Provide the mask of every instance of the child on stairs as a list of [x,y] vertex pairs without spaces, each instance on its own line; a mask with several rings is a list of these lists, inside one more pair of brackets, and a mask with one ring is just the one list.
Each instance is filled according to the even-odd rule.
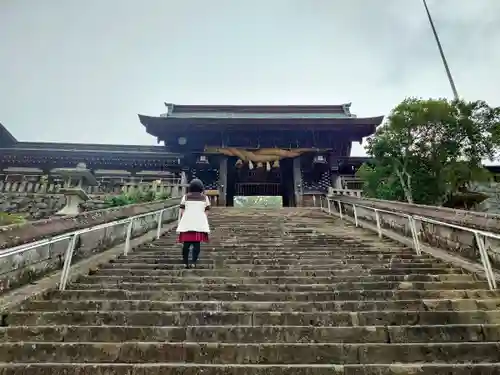
[[[210,208],[210,203],[209,199],[204,193],[204,186],[201,180],[195,179],[190,182],[187,193],[182,199],[180,204],[179,221],[177,229],[178,237],[178,241],[183,244],[182,251],[183,261],[186,268],[191,268],[195,267],[201,250],[201,242],[208,242],[210,230],[207,216],[207,212]],[[192,246],[192,265],[189,264],[189,254]]]

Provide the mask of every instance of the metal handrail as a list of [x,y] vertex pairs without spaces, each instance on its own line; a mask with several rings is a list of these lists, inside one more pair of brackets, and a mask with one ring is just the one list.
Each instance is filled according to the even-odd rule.
[[28,251],[43,246],[51,246],[62,241],[68,240],[68,246],[65,252],[63,269],[62,270],[59,286],[60,291],[65,290],[68,278],[74,251],[77,240],[80,235],[95,231],[117,226],[119,225],[128,224],[124,247],[124,255],[126,256],[130,250],[130,243],[133,227],[135,220],[150,216],[157,216],[156,240],[160,238],[162,225],[163,213],[169,210],[179,208],[179,204],[161,209],[133,216],[123,219],[113,221],[59,235],[46,239],[10,248],[0,252],[0,259],[10,256]]
[[[380,213],[384,213],[407,218],[408,220],[415,250],[418,256],[422,254],[420,243],[419,234],[416,228],[416,220],[423,222],[440,225],[469,232],[473,234],[478,245],[481,261],[490,290],[498,289],[496,280],[487,251],[485,243],[485,238],[492,238],[500,240],[500,235],[495,233],[485,231],[466,227],[441,221],[418,215],[407,214],[400,212],[381,209],[367,206],[350,202],[346,202],[328,197],[320,197],[320,209],[329,214],[334,214],[331,209],[331,202],[337,202],[338,206],[338,216],[343,220],[342,204],[349,205],[353,207],[355,226],[360,227],[357,210],[359,208],[374,211],[376,221],[378,236],[382,238],[383,234],[380,218]],[[323,204],[323,199],[326,199],[326,208]]]

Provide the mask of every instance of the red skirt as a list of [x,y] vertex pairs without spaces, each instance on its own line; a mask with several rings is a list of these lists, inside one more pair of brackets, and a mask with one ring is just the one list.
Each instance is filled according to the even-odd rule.
[[188,231],[190,232],[185,232],[179,233],[178,240],[178,242],[209,242],[209,237],[208,233],[202,232]]

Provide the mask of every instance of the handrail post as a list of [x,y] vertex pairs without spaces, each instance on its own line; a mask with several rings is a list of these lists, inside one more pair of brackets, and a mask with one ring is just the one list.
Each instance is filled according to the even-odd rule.
[[343,220],[343,218],[342,205],[340,201],[337,201],[339,209],[339,211],[340,219]]
[[376,222],[377,226],[378,235],[381,239],[382,235],[382,232],[380,218],[379,211],[376,209],[374,209],[376,218]]
[[60,280],[59,289],[60,291],[64,291],[66,287],[67,281],[69,276],[69,272],[71,265],[72,258],[74,251],[74,250],[78,236],[78,234],[75,234],[69,238],[69,240],[67,248],[65,253],[65,257],[62,271]]
[[162,210],[158,213],[157,218],[158,222],[157,224],[157,228],[156,239],[159,239],[161,235],[162,223],[163,218],[163,214],[165,210]]
[[316,207],[316,199],[315,195],[312,196],[313,200],[312,198],[313,202],[313,207]]
[[418,233],[416,229],[416,226],[414,217],[410,215],[407,216],[409,223],[410,229],[412,236],[414,244],[415,249],[418,256],[419,255],[420,256],[422,254],[418,237]]
[[355,226],[358,227],[359,227],[359,224],[357,212],[357,208],[355,204],[352,204],[353,208],[354,217],[355,221]]
[[127,232],[126,237],[124,248],[124,255],[127,256],[130,249],[130,243],[132,232],[134,221],[134,219],[132,218],[129,223],[127,228]]
[[479,231],[474,231],[476,241],[480,253],[481,259],[488,283],[491,291],[497,288],[496,280],[491,265],[483,239],[478,232]]

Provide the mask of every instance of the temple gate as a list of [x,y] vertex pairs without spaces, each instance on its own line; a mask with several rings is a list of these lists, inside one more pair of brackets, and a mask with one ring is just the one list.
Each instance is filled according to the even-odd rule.
[[373,133],[382,120],[382,116],[370,118],[358,118],[350,113],[350,104],[326,106],[224,106],[178,105],[166,103],[167,113],[156,117],[138,115],[148,133],[156,136],[159,142],[164,142],[166,151],[182,155],[182,163],[187,179],[200,178],[205,184],[207,191],[219,205],[233,205],[234,197],[245,196],[281,196],[284,206],[305,205],[309,195],[325,193],[329,187],[335,186],[343,161],[349,158],[351,144]]

